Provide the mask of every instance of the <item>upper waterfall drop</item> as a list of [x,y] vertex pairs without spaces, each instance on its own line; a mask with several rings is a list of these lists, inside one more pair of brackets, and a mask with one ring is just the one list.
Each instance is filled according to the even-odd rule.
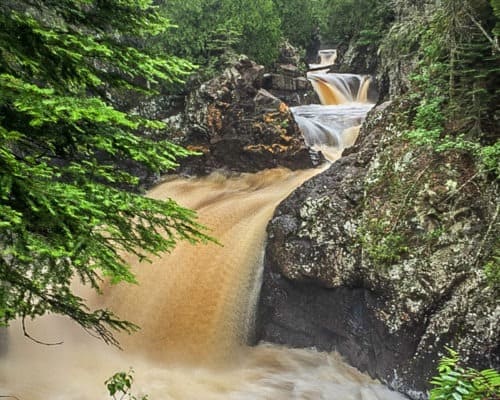
[[315,64],[311,64],[308,66],[312,69],[318,69],[322,67],[326,68],[335,64],[336,62],[337,56],[338,54],[336,49],[324,49],[318,51],[318,59],[319,63]]
[[368,90],[371,82],[371,78],[365,75],[326,73],[325,72],[315,73],[310,72],[307,76],[321,101],[322,105],[332,105],[352,103],[368,103]]
[[369,110],[373,107],[376,100],[371,92],[371,86],[372,80],[370,76],[366,75],[329,73],[327,69],[320,70],[319,67],[323,66],[328,67],[337,56],[336,50],[328,50],[327,54],[323,54],[326,50],[319,51],[320,64],[311,64],[315,72],[308,72],[307,77],[311,83],[321,102],[321,105],[317,104],[292,107],[291,110],[308,146],[315,151],[321,151],[327,160],[332,161],[336,160],[345,148],[352,146],[356,140],[359,129]]

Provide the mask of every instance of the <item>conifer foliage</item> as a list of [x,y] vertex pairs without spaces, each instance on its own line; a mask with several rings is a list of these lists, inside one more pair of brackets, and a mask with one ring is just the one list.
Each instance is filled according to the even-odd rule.
[[118,189],[124,185],[137,185],[137,179],[126,171],[116,171],[113,160],[133,160],[155,171],[163,171],[175,166],[175,158],[185,156],[189,152],[166,141],[156,141],[146,134],[136,135],[137,131],[152,131],[165,129],[161,123],[119,111],[109,102],[110,93],[148,92],[159,82],[177,83],[193,69],[191,64],[179,58],[151,53],[143,44],[153,37],[164,34],[169,27],[168,21],[158,13],[149,0],[3,0],[0,4],[0,324],[6,325],[15,318],[32,318],[50,312],[69,316],[85,329],[111,343],[116,343],[112,333],[113,329],[132,330],[135,325],[122,321],[107,310],[89,310],[82,299],[73,293],[70,285],[76,278],[97,290],[102,275],[114,281],[134,282],[134,276],[120,254],[124,251],[135,254],[141,259],[171,250],[178,238],[194,242],[206,239],[192,211],[182,208],[173,201],[158,201]]

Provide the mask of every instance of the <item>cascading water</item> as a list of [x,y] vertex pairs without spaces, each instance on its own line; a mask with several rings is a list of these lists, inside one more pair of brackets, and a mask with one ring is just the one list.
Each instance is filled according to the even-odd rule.
[[[255,400],[262,399],[285,400],[329,399],[348,400],[394,400],[403,398],[346,365],[335,353],[322,353],[309,349],[298,350],[267,344],[251,347],[245,345],[252,326],[254,305],[257,297],[265,237],[265,227],[278,203],[305,180],[318,173],[321,169],[292,172],[283,168],[230,177],[214,174],[204,179],[171,178],[149,192],[149,196],[165,199],[171,197],[183,204],[198,211],[200,221],[213,229],[212,234],[223,246],[213,244],[193,246],[182,243],[170,254],[154,261],[153,265],[138,265],[137,260],[129,259],[138,277],[138,285],[106,286],[102,296],[84,292],[91,305],[110,308],[123,318],[130,320],[141,326],[139,333],[119,338],[125,351],[114,349],[87,335],[70,321],[60,317],[48,316],[28,325],[31,334],[44,341],[65,341],[61,346],[42,346],[25,339],[18,324],[9,328],[6,352],[0,359],[0,396],[14,396],[23,400],[107,399],[103,381],[115,372],[133,367],[137,373],[133,391],[139,394],[149,394],[152,400]],[[324,137],[317,142],[337,148],[346,146],[355,139],[355,132],[347,139],[348,126],[359,125],[365,115],[360,111],[355,115],[356,106],[346,104],[335,106],[338,113],[316,118],[318,106],[294,110],[297,119],[324,125]],[[334,140],[330,140],[332,130],[339,134]],[[329,128],[329,120],[337,124],[335,129]],[[311,135],[305,131],[306,140],[313,141]]]
[[374,106],[371,104],[361,104],[349,103],[351,104],[333,105],[316,105],[298,106],[291,109],[296,121],[303,133],[306,144],[313,149],[317,151],[321,151],[327,160],[334,161],[341,155],[342,150],[353,145],[359,132],[359,129],[367,113]]
[[333,161],[339,157],[343,149],[353,145],[359,133],[359,129],[369,110],[373,107],[373,103],[368,99],[368,94],[371,78],[367,76],[351,74],[335,74],[322,72],[316,73],[309,72],[308,77],[320,99],[322,105],[309,105],[292,107],[291,110],[298,125],[303,133],[306,144],[314,150],[322,152],[326,159]]
[[337,57],[337,50],[335,49],[323,49],[318,52],[318,56],[319,62],[318,64],[311,64],[308,66],[312,69],[317,69],[323,67],[329,67],[335,64]]
[[319,96],[323,105],[333,105],[351,103],[368,103],[368,90],[371,80],[370,76],[349,74],[323,73],[308,73],[308,77]]

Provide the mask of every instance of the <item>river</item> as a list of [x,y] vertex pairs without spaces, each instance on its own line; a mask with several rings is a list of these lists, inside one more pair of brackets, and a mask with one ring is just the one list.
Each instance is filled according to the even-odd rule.
[[[173,198],[184,206],[197,210],[200,222],[213,229],[210,233],[220,244],[193,245],[181,243],[169,254],[143,266],[130,257],[139,285],[105,285],[102,295],[81,291],[92,306],[109,307],[121,317],[140,325],[141,330],[133,335],[119,335],[123,350],[108,346],[84,332],[72,322],[62,317],[48,316],[27,324],[31,335],[42,341],[65,343],[57,346],[39,345],[22,336],[21,327],[16,323],[9,328],[6,349],[0,368],[0,395],[10,395],[22,400],[106,399],[105,380],[116,371],[135,369],[134,393],[149,395],[152,400],[229,400],[283,399],[394,400],[404,398],[344,363],[338,354],[317,352],[313,349],[292,349],[264,343],[252,348],[245,344],[252,331],[254,312],[260,286],[266,226],[278,204],[299,185],[329,165],[320,168],[296,172],[283,169],[266,170],[253,174],[215,174],[202,178],[170,177],[149,192],[148,196],[159,199]],[[353,75],[330,77],[320,73],[310,77],[326,104],[299,107],[292,109],[309,145],[332,162],[339,157],[342,150],[354,142],[362,120],[371,107],[366,98],[367,79]],[[351,90],[357,90],[357,95],[348,97]]]

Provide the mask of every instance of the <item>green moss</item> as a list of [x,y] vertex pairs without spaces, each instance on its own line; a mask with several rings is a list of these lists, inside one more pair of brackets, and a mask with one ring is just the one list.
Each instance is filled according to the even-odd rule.
[[426,233],[422,236],[426,241],[435,241],[439,239],[445,232],[445,229],[442,227],[440,227]]
[[406,237],[401,233],[392,231],[388,220],[372,218],[359,229],[360,239],[364,250],[375,266],[383,268],[387,268],[392,264],[398,261],[407,253],[409,249]]
[[484,266],[484,270],[487,277],[488,283],[495,291],[500,292],[500,248],[499,243],[500,245],[500,240],[497,240],[496,245],[495,243],[495,248],[491,257]]

